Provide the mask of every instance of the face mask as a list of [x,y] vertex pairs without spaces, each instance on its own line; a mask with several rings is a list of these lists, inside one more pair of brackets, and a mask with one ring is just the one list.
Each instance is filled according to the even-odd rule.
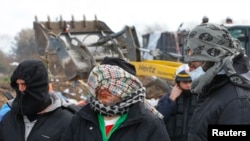
[[189,73],[190,77],[191,75],[192,81],[193,81],[200,77],[201,75],[205,74],[205,73],[200,65],[199,67]]

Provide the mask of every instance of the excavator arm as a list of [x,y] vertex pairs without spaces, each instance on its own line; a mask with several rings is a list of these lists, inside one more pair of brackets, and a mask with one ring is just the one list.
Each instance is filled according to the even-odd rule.
[[35,35],[39,54],[49,61],[46,62],[55,63],[51,56],[56,56],[56,57],[63,69],[68,80],[83,79],[87,78],[88,75],[92,68],[97,65],[102,61],[105,56],[116,57],[124,59],[135,65],[137,74],[139,76],[154,76],[170,80],[173,80],[175,71],[177,67],[182,63],[178,62],[155,60],[141,60],[141,50],[139,42],[136,31],[134,27],[126,26],[119,32],[115,33],[103,22],[96,19],[92,21],[87,21],[85,18],[81,21],[75,21],[73,17],[71,21],[64,21],[61,16],[59,21],[51,21],[49,17],[47,21],[38,21],[38,17],[35,17],[35,21],[33,23],[33,28],[35,31]]

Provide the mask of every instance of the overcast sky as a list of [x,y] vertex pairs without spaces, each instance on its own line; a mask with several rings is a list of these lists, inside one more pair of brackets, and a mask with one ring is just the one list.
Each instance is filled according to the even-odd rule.
[[200,23],[203,16],[209,17],[209,22],[217,22],[221,23],[228,16],[232,18],[235,22],[242,23],[250,23],[250,18],[248,10],[249,6],[247,0],[204,0],[3,0],[1,3],[0,15],[1,19],[0,34],[0,38],[7,38],[0,43],[1,50],[5,46],[9,44],[8,40],[12,38],[23,29],[29,28],[33,28],[33,22],[35,19],[35,15],[38,16],[38,20],[46,22],[48,14],[53,21],[61,15],[64,20],[71,20],[71,16],[74,15],[74,20],[82,20],[84,14],[88,21],[89,20],[94,20],[94,16],[96,15],[98,20],[103,20],[114,32],[121,30],[126,25],[135,26],[139,34],[146,27],[154,25],[161,25],[167,30],[173,31],[177,30],[180,23],[193,24]]

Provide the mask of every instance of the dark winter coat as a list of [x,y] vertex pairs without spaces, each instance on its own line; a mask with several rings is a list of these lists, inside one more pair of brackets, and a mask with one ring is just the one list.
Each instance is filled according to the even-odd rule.
[[247,56],[239,56],[234,59],[233,66],[237,73],[230,78],[230,77],[224,74],[217,74],[210,83],[203,87],[203,93],[198,95],[198,101],[197,106],[193,114],[193,117],[191,123],[191,129],[189,134],[188,141],[208,141],[208,125],[214,124],[218,125],[229,124],[227,125],[238,124],[246,124],[250,125],[250,74],[249,69],[250,71],[249,61]]
[[190,128],[190,124],[191,120],[195,107],[197,103],[197,95],[190,93],[192,92],[185,91],[174,101],[170,100],[169,97],[170,93],[166,94],[162,97],[160,99],[156,107],[159,112],[163,115],[167,130],[171,139],[171,141],[187,141],[188,135]]
[[[27,141],[59,141],[63,132],[68,125],[72,117],[76,111],[77,110],[76,106],[72,105],[65,105],[68,103],[63,103],[62,99],[58,99],[61,97],[53,95],[53,98],[57,97],[52,101],[56,101],[51,104],[51,109],[55,109],[49,112],[45,113],[38,117],[36,122],[29,135],[27,139]],[[25,139],[24,135],[25,135],[25,124],[23,120],[23,116],[19,115],[18,116],[14,110],[9,110],[11,111],[7,112],[0,123],[0,140],[3,141],[24,141]]]
[[[73,114],[69,111],[61,108],[58,108],[58,109],[43,116],[38,119],[29,136],[27,140],[28,141],[59,141],[62,133],[69,122]],[[13,112],[14,111],[9,111],[4,117],[0,124],[0,140],[3,141],[24,141],[24,132],[25,128],[22,117],[17,118]]]
[[[0,123],[0,141],[25,141],[26,134],[27,136],[26,141],[59,141],[64,130],[68,125],[74,113],[67,108],[70,103],[66,103],[60,96],[55,93],[48,93],[48,86],[49,86],[47,69],[43,62],[38,60],[27,60],[20,63],[13,73],[11,77],[11,86],[16,92],[16,96],[13,100],[11,104],[9,103],[11,109],[5,115]],[[24,80],[26,87],[24,91],[20,91],[17,83],[15,82],[19,79]],[[26,131],[31,131],[25,133]]]
[[250,89],[237,86],[232,84],[232,83],[226,75],[217,75],[210,85],[205,88],[205,93],[199,98],[198,105],[194,112],[193,117],[191,124],[192,125],[188,140],[191,141],[207,141],[208,137],[207,132],[209,123],[210,124],[250,124]]
[[[119,128],[114,131],[109,140],[110,141],[170,141],[167,131],[162,120],[157,117],[151,113],[147,110],[145,108],[143,104],[139,102],[133,105],[130,109],[128,113],[127,119],[121,124]],[[78,114],[74,116],[70,125],[63,135],[62,141],[102,141],[101,131],[100,130],[97,115],[90,107],[90,105],[86,105],[86,106],[82,108]]]

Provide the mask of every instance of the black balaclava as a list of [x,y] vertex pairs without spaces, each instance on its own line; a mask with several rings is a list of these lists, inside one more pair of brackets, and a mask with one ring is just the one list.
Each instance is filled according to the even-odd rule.
[[[17,110],[15,111],[20,115],[35,116],[39,112],[40,112],[45,109],[45,108],[51,104],[51,100],[48,91],[49,82],[48,81],[48,75],[47,70],[43,62],[38,60],[28,60],[23,62],[18,65],[18,66],[14,71],[11,77],[11,82],[10,84],[13,89],[15,89],[17,95],[13,103],[13,110]],[[16,81],[17,79],[21,79],[25,81],[26,86],[26,90],[23,92],[19,91]]]

